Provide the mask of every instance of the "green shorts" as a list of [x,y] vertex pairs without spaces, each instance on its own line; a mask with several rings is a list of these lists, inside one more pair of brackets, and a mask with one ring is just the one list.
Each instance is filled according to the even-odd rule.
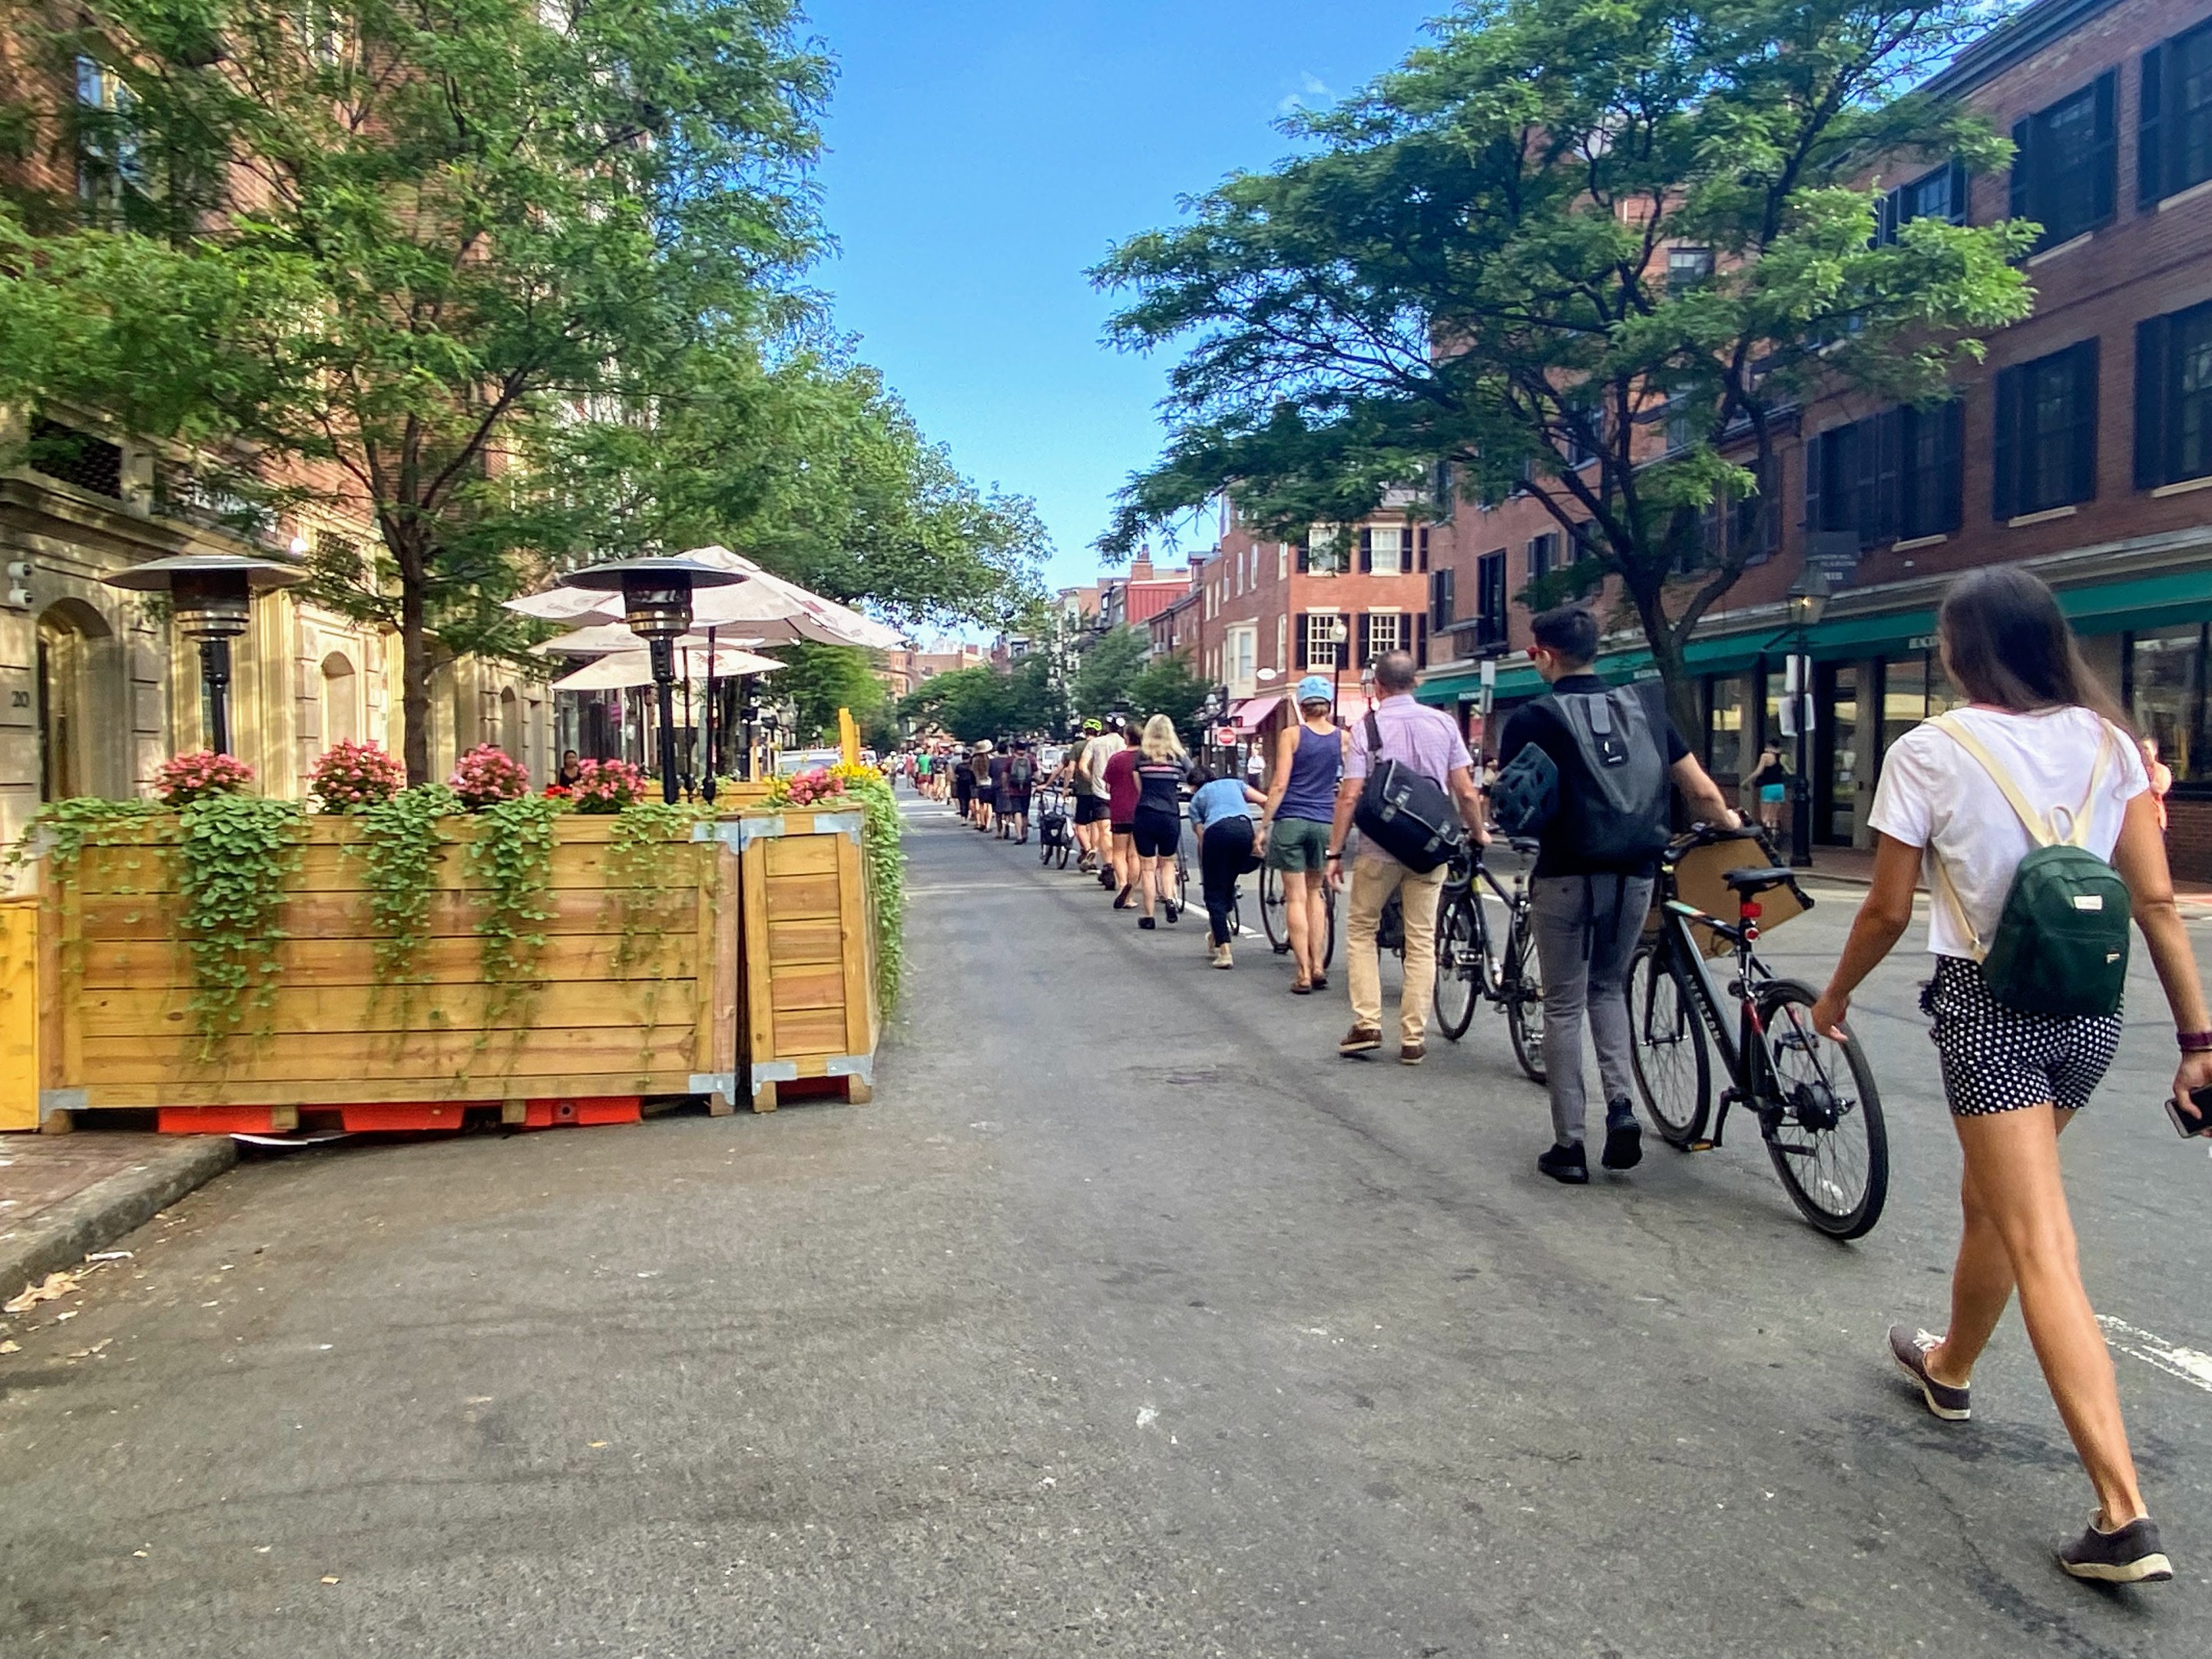
[[1323,872],[1332,827],[1330,823],[1297,817],[1286,817],[1275,820],[1267,854],[1267,865],[1280,872]]

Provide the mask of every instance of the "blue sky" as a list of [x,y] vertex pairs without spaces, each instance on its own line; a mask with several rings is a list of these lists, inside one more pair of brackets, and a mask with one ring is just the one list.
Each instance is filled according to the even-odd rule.
[[815,274],[835,299],[836,318],[969,477],[1036,497],[1058,550],[1048,576],[1057,586],[1084,580],[1098,567],[1090,546],[1123,478],[1157,453],[1166,361],[1121,356],[1098,343],[1110,299],[1092,290],[1082,273],[1119,238],[1174,220],[1177,195],[1200,191],[1235,168],[1264,167],[1290,148],[1271,123],[1298,102],[1326,103],[1396,63],[1445,0],[811,0],[811,25],[841,63],[820,177],[840,253]]

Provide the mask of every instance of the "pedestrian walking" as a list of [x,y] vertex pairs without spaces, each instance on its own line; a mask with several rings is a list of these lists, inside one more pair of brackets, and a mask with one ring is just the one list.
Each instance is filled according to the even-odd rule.
[[974,803],[975,775],[972,753],[963,752],[955,756],[949,763],[951,775],[951,787],[957,815],[963,821],[972,823],[975,811]]
[[2016,1287],[2030,1342],[2098,1500],[2087,1529],[2059,1550],[2059,1565],[2073,1576],[2115,1583],[2170,1578],[2172,1570],[2139,1490],[2106,1340],[2082,1285],[2058,1157],[2059,1137],[2096,1088],[2118,1048],[2130,909],[2151,954],[2176,1025],[2180,1056],[2172,1086],[2178,1125],[2193,1115],[2189,1092],[2212,1085],[2212,1028],[2191,943],[2178,912],[2150,783],[2121,712],[2084,662],[2051,589],[2016,566],[1980,568],[1952,584],[1937,614],[1940,660],[1968,705],[1913,727],[1886,754],[1869,819],[1877,840],[1873,878],[1832,977],[1811,1014],[1819,1030],[1839,1030],[1856,988],[1907,931],[1923,867],[1933,897],[1928,944],[1935,971],[1923,993],[1954,1130],[1964,1153],[1962,1237],[1952,1276],[1949,1318],[1942,1335],[1893,1327],[1888,1348],[1932,1413],[1950,1422],[1969,1419],[1971,1374]]
[[1112,862],[1109,792],[1103,774],[1109,759],[1124,747],[1118,732],[1109,732],[1101,720],[1093,717],[1085,722],[1085,738],[1079,759],[1078,823],[1088,828],[1088,840],[1080,840],[1085,852],[1079,866],[1097,872],[1102,885],[1110,888],[1117,884]]
[[1001,786],[1000,816],[1007,836],[1018,844],[1026,844],[1029,838],[1029,821],[1037,758],[1030,742],[1018,741],[1008,760],[1006,775]]
[[1588,610],[1571,604],[1540,614],[1532,623],[1531,660],[1550,692],[1513,714],[1500,735],[1498,795],[1509,791],[1521,770],[1547,768],[1556,779],[1557,807],[1538,833],[1540,847],[1530,884],[1531,917],[1544,994],[1543,1048],[1553,1128],[1553,1144],[1536,1160],[1540,1171],[1567,1185],[1588,1182],[1583,1030],[1588,1020],[1607,1115],[1603,1167],[1623,1171],[1641,1161],[1641,1128],[1632,1108],[1632,1031],[1625,992],[1628,966],[1648,913],[1659,860],[1668,840],[1668,789],[1679,789],[1696,818],[1732,830],[1742,823],[1672,725],[1656,680],[1610,688],[1592,671],[1599,643],[1598,623]]
[[995,834],[998,839],[1008,839],[1010,835],[1009,816],[1006,809],[1012,750],[1009,743],[1003,739],[995,747],[991,764],[991,772]]
[[2172,770],[2160,760],[2159,741],[2155,736],[2146,735],[2139,739],[2140,750],[2146,771],[2150,792],[2155,803],[2158,825],[2163,835],[2167,827],[2168,820],[2166,799],[2174,781]]
[[[1412,1066],[1425,1059],[1425,1025],[1434,995],[1436,915],[1448,865],[1417,872],[1363,836],[1352,874],[1346,929],[1346,968],[1352,1018],[1339,1052],[1351,1057],[1381,1048],[1382,992],[1377,933],[1382,909],[1394,891],[1401,896],[1405,946],[1400,1014],[1400,1060]],[[1447,790],[1462,823],[1479,842],[1484,834],[1469,752],[1453,720],[1440,710],[1424,707],[1413,697],[1418,671],[1411,653],[1397,649],[1383,653],[1373,665],[1375,701],[1366,718],[1353,725],[1326,853],[1328,880],[1333,887],[1341,883],[1346,844],[1367,776],[1385,760],[1394,761]]]
[[994,746],[991,739],[979,739],[972,750],[969,763],[971,777],[971,823],[979,832],[988,834],[991,831],[995,802],[995,783],[992,769]]
[[1109,866],[1118,888],[1114,908],[1120,910],[1134,903],[1139,868],[1133,848],[1134,815],[1141,793],[1136,774],[1140,733],[1133,725],[1122,727],[1116,739],[1121,746],[1106,759],[1101,773],[1107,796],[1110,836]]
[[1279,734],[1272,779],[1264,800],[1263,818],[1269,825],[1266,862],[1277,872],[1282,885],[1285,922],[1294,966],[1291,993],[1301,995],[1327,987],[1323,962],[1327,945],[1330,890],[1326,882],[1327,856],[1344,763],[1346,739],[1334,719],[1334,690],[1328,678],[1316,674],[1303,678],[1295,690],[1300,719]]
[[1238,881],[1256,866],[1257,818],[1267,796],[1235,777],[1216,777],[1202,767],[1193,769],[1195,787],[1189,805],[1190,818],[1198,837],[1202,895],[1208,915],[1212,966],[1224,969],[1232,969],[1233,915],[1238,901]]
[[1754,801],[1760,825],[1770,833],[1779,831],[1790,774],[1778,747],[1770,744],[1762,748],[1756,769],[1743,786]]
[[1180,907],[1170,892],[1170,878],[1182,837],[1182,787],[1190,776],[1190,761],[1171,720],[1164,714],[1153,714],[1145,726],[1133,772],[1139,793],[1131,819],[1131,843],[1136,863],[1140,929],[1153,930],[1155,902],[1164,907],[1165,918],[1172,924],[1179,920]]

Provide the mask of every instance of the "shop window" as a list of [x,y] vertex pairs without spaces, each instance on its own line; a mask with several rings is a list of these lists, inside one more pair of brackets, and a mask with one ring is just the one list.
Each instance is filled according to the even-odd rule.
[[2205,639],[2202,624],[2132,634],[2128,641],[2128,698],[2130,715],[2141,736],[2157,740],[2161,759],[2170,767],[2178,783],[2212,781],[2212,745],[2207,745],[2205,732]]
[[2147,207],[2212,178],[2212,20],[2147,51],[2141,61],[2138,141],[2138,204]]
[[1968,198],[1966,173],[1962,161],[1956,159],[1887,192],[1878,207],[1877,244],[1893,244],[1903,224],[1917,218],[1938,219],[1955,225],[1966,223]]
[[1840,665],[1821,670],[1826,694],[1816,700],[1822,724],[1814,738],[1824,749],[1822,782],[1826,811],[1826,842],[1836,845],[1850,845],[1855,836],[1861,773],[1859,747],[1861,740],[1859,672],[1855,665]]
[[1963,701],[1954,690],[1934,651],[1924,651],[1890,659],[1882,665],[1881,743],[1885,754],[1906,732],[1923,720],[1960,706]]
[[2001,370],[1996,380],[1994,514],[2000,521],[2094,499],[2095,491],[2099,343],[2094,337],[2045,357]]
[[2135,483],[2142,489],[2212,475],[2212,301],[2186,310],[2144,320],[2136,326],[2136,344]]
[[1751,699],[1750,682],[1743,677],[1717,677],[1708,680],[1705,764],[1716,777],[1732,781],[1746,775],[1757,758],[1742,751],[1751,735],[1746,717]]
[[2034,251],[2040,252],[2071,240],[2111,218],[2114,210],[2117,181],[2116,72],[2108,70],[2087,87],[2014,125],[2011,135],[2016,149],[2011,173],[2009,216],[2034,221],[2043,228]]

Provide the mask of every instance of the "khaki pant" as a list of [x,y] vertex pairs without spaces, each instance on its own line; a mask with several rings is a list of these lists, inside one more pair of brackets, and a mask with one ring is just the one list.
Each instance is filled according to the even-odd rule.
[[1381,1029],[1382,1001],[1378,922],[1391,892],[1400,892],[1406,942],[1404,978],[1401,1005],[1401,1041],[1405,1043],[1422,1043],[1434,995],[1436,918],[1448,866],[1443,866],[1426,874],[1417,874],[1392,859],[1363,854],[1353,861],[1347,920],[1346,965],[1354,1025]]

